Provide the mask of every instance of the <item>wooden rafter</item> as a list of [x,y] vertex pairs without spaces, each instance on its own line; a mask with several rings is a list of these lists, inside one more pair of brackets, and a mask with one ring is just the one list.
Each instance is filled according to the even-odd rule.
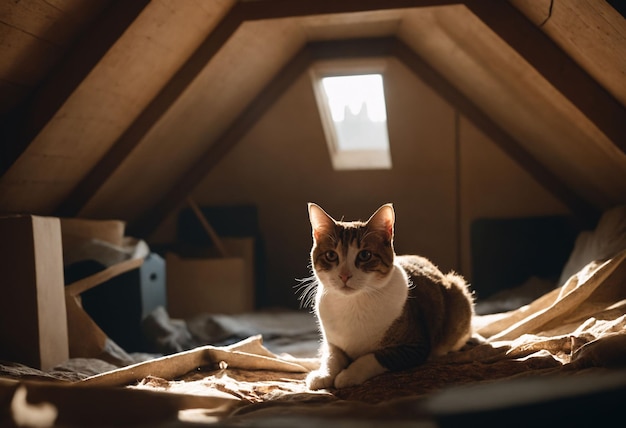
[[4,119],[1,126],[4,141],[12,141],[3,150],[0,159],[0,176],[4,174],[24,151],[93,68],[126,30],[149,2],[149,0],[116,0],[105,9],[97,21],[86,30],[77,43],[50,75],[26,100]]
[[56,210],[55,214],[61,216],[75,216],[116,170],[123,161],[140,142],[150,129],[160,120],[163,115],[232,35],[243,21],[243,16],[240,8],[235,6],[226,15],[192,55],[120,137],[106,154],[87,175]]
[[446,5],[463,3],[459,0],[340,0],[301,0],[297,1],[289,0],[243,0],[239,3],[246,9],[246,20],[272,19],[325,14],[336,14],[385,10]]
[[468,8],[537,70],[544,78],[567,98],[601,130],[622,152],[626,153],[626,108],[601,86],[543,32],[508,2],[497,0],[470,0],[465,3]]
[[434,89],[439,95],[456,108],[496,143],[502,149],[533,176],[538,178],[549,191],[562,201],[585,223],[595,222],[598,214],[596,210],[579,197],[560,180],[522,148],[521,144],[495,123],[470,100],[453,86],[406,45],[395,38],[378,38],[317,42],[309,43],[284,67],[227,130],[204,154],[181,180],[155,205],[148,210],[145,215],[130,225],[129,231],[135,236],[145,237],[155,230],[168,214],[184,204],[186,197],[252,127],[295,80],[317,60],[324,60],[336,58],[363,58],[387,56],[394,56]]

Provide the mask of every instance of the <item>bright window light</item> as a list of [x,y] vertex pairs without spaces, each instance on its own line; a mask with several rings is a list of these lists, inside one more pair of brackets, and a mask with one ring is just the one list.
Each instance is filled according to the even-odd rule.
[[360,74],[356,75],[324,76],[318,78],[318,89],[316,93],[323,123],[328,143],[334,169],[391,169],[391,161],[387,128],[387,120],[383,84],[383,78],[381,74]]

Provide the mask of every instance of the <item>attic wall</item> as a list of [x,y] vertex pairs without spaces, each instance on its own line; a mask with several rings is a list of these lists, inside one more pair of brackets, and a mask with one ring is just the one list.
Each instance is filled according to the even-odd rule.
[[566,215],[571,214],[566,207],[543,188],[539,183],[466,119],[461,117],[459,123],[459,139],[460,177],[459,181],[461,234],[460,240],[462,257],[460,271],[471,280],[470,227],[473,221],[480,218],[498,218],[527,217],[549,215]]
[[[196,189],[193,196],[200,205],[228,205],[250,203],[257,204],[267,255],[267,296],[260,299],[268,306],[297,307],[294,287],[300,278],[309,276],[308,257],[311,241],[306,205],[309,201],[318,202],[335,218],[366,219],[381,203],[394,202],[397,217],[395,246],[398,253],[417,253],[427,256],[444,270],[454,269],[470,277],[469,254],[469,224],[478,216],[512,216],[563,213],[567,210],[462,117],[458,118],[452,108],[399,62],[390,60],[385,79],[393,169],[386,171],[334,171],[331,166],[308,74],[303,75]],[[172,216],[153,237],[153,242],[170,242],[175,236],[175,216]]]

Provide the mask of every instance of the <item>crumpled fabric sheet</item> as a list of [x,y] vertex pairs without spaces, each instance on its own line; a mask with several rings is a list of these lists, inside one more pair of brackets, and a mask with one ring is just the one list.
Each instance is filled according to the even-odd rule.
[[316,366],[317,359],[300,359],[287,356],[279,357],[268,350],[262,344],[262,337],[257,335],[232,345],[221,347],[206,345],[195,349],[150,360],[89,377],[81,381],[82,385],[97,386],[123,386],[141,380],[148,376],[158,376],[167,379],[175,379],[200,368],[214,369],[232,367],[249,371],[266,370],[289,373],[306,373]]
[[229,399],[231,404],[217,413],[222,417],[249,414],[256,409],[278,409],[294,402],[324,407],[342,400],[371,404],[388,402],[409,396],[418,397],[455,385],[537,375],[575,375],[590,368],[606,369],[626,367],[626,250],[609,260],[591,263],[574,275],[563,285],[526,306],[507,313],[475,317],[477,341],[462,350],[433,360],[415,369],[397,373],[387,373],[372,379],[364,384],[342,390],[308,391],[304,383],[305,374],[318,363],[316,358],[297,358],[286,355],[277,355],[264,348],[261,336],[254,336],[228,347],[205,346],[88,378],[81,383],[100,386],[127,385],[136,389],[164,391],[180,394],[216,394]]
[[590,359],[600,359],[595,363],[604,366],[619,366],[626,363],[626,249],[609,260],[591,262],[575,274],[562,286],[543,296],[526,306],[510,312],[493,316],[476,317],[476,332],[485,337],[493,348],[507,347],[506,356],[520,358],[539,351],[546,351],[563,364],[571,363],[580,366],[593,363]]

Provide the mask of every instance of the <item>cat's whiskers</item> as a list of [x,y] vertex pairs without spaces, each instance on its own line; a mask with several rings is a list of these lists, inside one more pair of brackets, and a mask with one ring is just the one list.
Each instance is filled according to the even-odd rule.
[[318,281],[314,274],[306,278],[296,279],[300,284],[295,285],[296,293],[299,294],[298,298],[300,301],[300,308],[312,308],[318,286]]

